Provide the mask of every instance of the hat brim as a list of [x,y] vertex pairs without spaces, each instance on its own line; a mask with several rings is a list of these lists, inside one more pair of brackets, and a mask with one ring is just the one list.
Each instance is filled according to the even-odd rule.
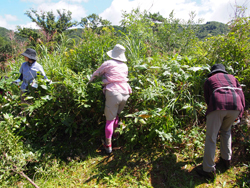
[[33,57],[28,54],[24,52],[25,53],[20,54],[22,55],[29,58],[29,59],[36,60],[38,59],[35,57]]
[[126,62],[127,60],[125,56],[125,54],[121,54],[117,57],[113,56],[112,51],[113,50],[111,50],[107,52],[107,55],[111,58],[119,61]]
[[213,73],[219,73],[219,72],[223,73],[228,74],[228,72],[224,70],[220,69],[215,69],[217,70],[211,71],[208,75],[208,77],[212,76]]

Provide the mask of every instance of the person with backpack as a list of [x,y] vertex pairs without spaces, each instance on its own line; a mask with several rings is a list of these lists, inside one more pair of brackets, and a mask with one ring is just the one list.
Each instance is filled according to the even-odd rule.
[[122,45],[118,44],[112,49],[106,53],[111,59],[104,62],[92,75],[89,82],[93,81],[97,75],[103,77],[102,81],[104,86],[103,91],[105,94],[105,106],[104,113],[106,118],[105,133],[105,139],[104,148],[107,154],[112,153],[112,136],[114,131],[118,126],[119,119],[119,115],[123,109],[132,91],[131,87],[128,83],[128,67],[125,63],[127,60],[125,54],[125,49]]
[[211,71],[208,75],[208,79],[205,81],[204,88],[204,94],[205,100],[207,104],[206,119],[206,135],[203,162],[202,166],[199,166],[196,170],[199,175],[209,178],[214,179],[216,175],[216,171],[214,159],[215,157],[216,144],[217,136],[220,130],[220,147],[221,161],[227,169],[230,168],[232,153],[231,144],[232,140],[231,133],[231,127],[236,119],[242,117],[244,111],[245,103],[245,99],[243,91],[241,86],[237,79],[232,75],[228,74],[223,64],[216,64],[212,66]]

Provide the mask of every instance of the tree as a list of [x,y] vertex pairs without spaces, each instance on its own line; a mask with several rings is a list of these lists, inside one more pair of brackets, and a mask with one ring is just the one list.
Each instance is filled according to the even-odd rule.
[[98,27],[103,26],[110,26],[111,24],[111,22],[105,19],[103,19],[99,16],[98,15],[93,13],[93,14],[90,15],[81,19],[80,26],[82,26],[84,28],[92,28],[93,30],[97,30]]
[[150,13],[145,15],[145,16],[150,19],[154,22],[156,23],[158,22],[161,23],[159,22],[164,22],[165,18],[161,15],[160,15],[159,11],[158,13],[153,13],[153,14],[149,12]]
[[71,14],[73,14],[69,11],[63,10],[64,11],[57,10],[58,15],[57,19],[56,17],[52,11],[45,12],[41,12],[40,15],[37,10],[31,9],[25,13],[32,21],[33,22],[37,24],[37,25],[40,29],[40,33],[35,30],[24,28],[18,27],[19,35],[28,38],[32,41],[33,39],[36,43],[38,41],[36,40],[41,39],[41,38],[47,42],[49,42],[57,39],[55,34],[60,34],[72,27],[78,25],[78,21],[71,21],[72,19]]
[[17,26],[18,32],[16,32],[16,34],[24,38],[28,38],[30,42],[31,47],[32,46],[35,46],[38,39],[42,37],[41,36],[37,30],[28,28],[22,28],[19,26]]
[[[187,21],[177,18],[174,17],[174,11],[173,11],[169,14],[169,18],[162,19],[158,14],[156,18],[160,21],[159,18],[162,20],[159,24],[155,23],[154,33],[157,37],[159,42],[157,43],[157,47],[162,50],[162,52],[172,53],[176,53],[177,52],[181,54],[187,53],[187,52],[195,41],[197,40],[195,34],[198,30],[198,26],[195,20],[195,16],[196,16],[194,12],[191,12],[189,16],[190,16],[188,21]],[[197,21],[200,22],[200,20]]]

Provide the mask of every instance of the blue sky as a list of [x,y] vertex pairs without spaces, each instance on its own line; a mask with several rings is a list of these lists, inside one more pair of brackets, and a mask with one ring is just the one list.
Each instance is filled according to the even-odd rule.
[[[169,13],[173,10],[176,18],[187,20],[191,11],[196,12],[196,21],[200,18],[203,19],[203,24],[207,21],[217,21],[227,23],[231,19],[234,12],[234,8],[235,2],[241,6],[243,5],[250,8],[248,0],[2,0],[0,8],[0,27],[4,27],[8,29],[15,29],[17,25],[24,27],[36,27],[24,13],[32,8],[36,10],[45,11],[52,11],[56,12],[57,9],[63,9],[70,10],[72,13],[73,20],[79,21],[83,18],[93,13],[99,14],[102,18],[107,19],[115,25],[119,25],[119,22],[122,18],[122,12],[125,11],[130,12],[131,10],[139,7],[142,10],[146,10],[153,13],[158,12],[165,17],[168,17]],[[245,14],[249,17],[248,10]]]

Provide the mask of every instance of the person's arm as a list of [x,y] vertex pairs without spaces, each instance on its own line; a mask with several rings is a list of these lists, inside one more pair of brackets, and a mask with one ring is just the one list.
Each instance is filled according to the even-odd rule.
[[245,99],[243,91],[241,86],[237,79],[236,80],[237,88],[240,88],[242,90],[237,90],[238,95],[240,96],[242,105],[243,107],[243,111],[240,112],[239,117],[240,119],[242,116],[244,111],[245,105]]
[[23,78],[23,74],[21,73],[20,77],[17,79],[20,79],[22,82]]
[[48,80],[48,79],[42,66],[42,64],[41,66],[38,62],[36,66],[38,67],[38,72],[41,72],[42,76],[44,76],[44,79]]
[[208,80],[206,80],[204,86],[204,95],[206,104],[209,105],[209,100],[210,98],[209,93],[209,89]]
[[41,73],[44,77],[44,79],[48,79],[46,75],[42,66],[41,65],[40,70]]
[[51,83],[53,82],[49,79],[47,77],[43,69],[43,67],[41,71],[41,72],[44,77],[44,79]]
[[96,76],[100,76],[104,74],[105,72],[106,67],[107,69],[107,64],[105,61],[92,75],[89,81],[90,82],[92,82],[95,78]]
[[241,86],[237,79],[236,78],[237,87],[241,89],[242,90],[237,90],[239,91],[239,95],[240,95],[243,107],[245,108],[245,99],[243,91]]

